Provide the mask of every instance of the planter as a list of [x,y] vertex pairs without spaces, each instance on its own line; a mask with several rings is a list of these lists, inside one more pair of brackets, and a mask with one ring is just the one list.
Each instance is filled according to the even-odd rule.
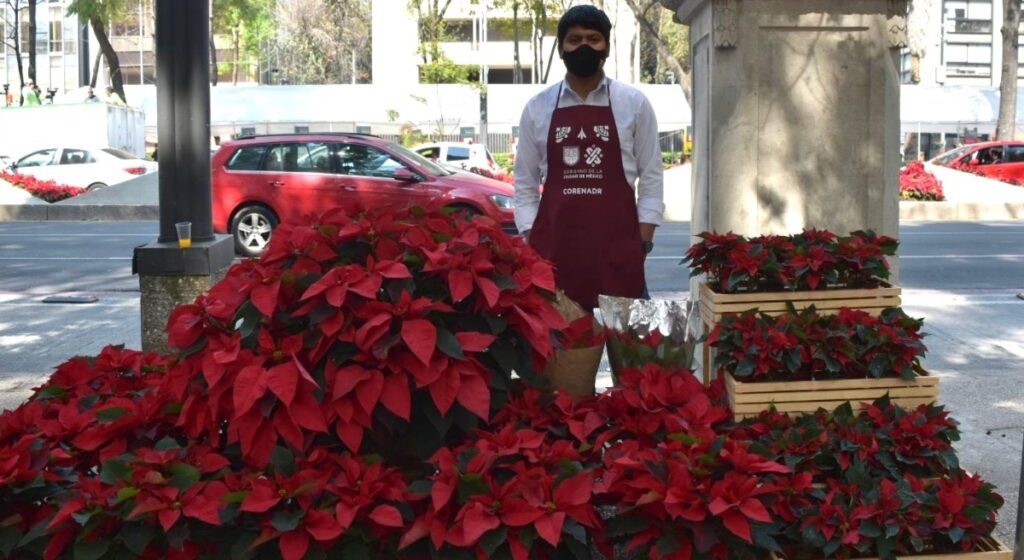
[[737,380],[731,373],[725,373],[725,382],[729,405],[737,421],[757,414],[773,405],[779,412],[792,413],[816,412],[820,407],[830,411],[850,400],[856,403],[871,402],[888,394],[894,404],[906,407],[912,407],[937,401],[939,391],[939,379],[930,375],[922,369],[917,369],[917,379],[909,382],[900,378],[796,381],[766,382],[745,382]]
[[[813,306],[820,312],[836,311],[842,308],[858,309],[877,315],[887,308],[901,306],[901,288],[881,280],[881,287],[856,289],[842,288],[808,291],[721,293],[714,290],[705,282],[700,283],[699,294],[700,312],[705,338],[725,313],[740,313],[755,309],[770,315],[779,315],[785,313],[790,305],[799,310]],[[709,384],[712,377],[712,367],[713,357],[707,344],[703,344],[702,362],[704,383]]]
[[[911,560],[1013,560],[1013,551],[1009,549],[994,537],[989,537],[979,544],[976,551],[968,552],[927,553],[912,555],[902,555],[897,558]],[[771,553],[770,560],[817,560],[824,557],[817,557],[798,555],[782,555]],[[857,559],[858,560],[881,560],[876,557]]]

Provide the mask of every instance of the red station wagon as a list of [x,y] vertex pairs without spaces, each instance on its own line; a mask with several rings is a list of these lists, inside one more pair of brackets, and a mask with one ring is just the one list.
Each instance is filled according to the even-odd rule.
[[500,223],[506,232],[516,234],[512,204],[513,186],[474,174],[446,169],[399,145],[374,136],[359,134],[308,134],[247,137],[222,144],[212,160],[213,223],[216,232],[233,234],[237,253],[246,256],[256,256],[262,253],[270,238],[272,230],[278,223],[300,221],[307,215],[347,203],[358,202],[367,207],[416,205],[439,199],[449,201],[449,206],[488,216]]
[[1024,184],[1024,142],[1005,142],[996,141],[964,145],[944,153],[933,159],[932,163],[949,167],[963,167],[980,175],[1003,181],[1020,184]]

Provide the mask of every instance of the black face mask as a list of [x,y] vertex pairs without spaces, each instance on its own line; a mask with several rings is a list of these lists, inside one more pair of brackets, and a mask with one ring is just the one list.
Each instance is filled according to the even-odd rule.
[[601,68],[603,62],[608,56],[607,51],[598,51],[588,45],[582,45],[571,51],[565,51],[562,55],[563,61],[569,73],[582,78],[588,78],[596,74]]

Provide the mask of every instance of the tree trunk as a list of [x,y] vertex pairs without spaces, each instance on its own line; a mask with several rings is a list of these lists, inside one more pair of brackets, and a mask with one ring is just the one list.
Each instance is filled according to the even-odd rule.
[[520,40],[519,29],[519,2],[515,1],[513,4],[513,23],[514,45],[514,69],[513,84],[517,84],[521,83],[521,66],[519,44]]
[[36,62],[37,53],[36,30],[37,23],[36,12],[37,5],[36,4],[37,0],[28,0],[29,40],[29,46],[28,51],[29,55],[28,68],[28,78],[35,83],[37,77]]
[[236,28],[233,32],[233,70],[232,81],[233,85],[237,85],[238,82],[239,72],[240,44],[240,31]]
[[211,62],[210,77],[211,86],[217,86],[219,76],[217,55],[215,41],[215,17],[213,7],[213,0],[210,0],[209,5],[209,27],[210,31],[209,36],[210,62]]
[[20,20],[18,3],[16,1],[12,6],[10,2],[7,3],[12,7],[14,13],[13,36],[13,47],[16,63],[18,73],[19,83],[18,95],[19,99],[19,105],[23,105],[25,100],[23,94],[25,83],[24,71],[21,53],[20,28]]
[[122,101],[127,101],[117,53],[112,46],[106,33],[103,22],[98,18],[90,18],[90,23],[99,44],[104,57],[107,62],[112,87],[115,93],[120,96]]
[[996,135],[997,139],[1005,140],[1014,138],[1016,127],[1016,113],[1018,81],[1018,40],[1021,11],[1019,2],[1015,0],[1004,1],[1005,16],[1001,30],[1002,38],[1002,66],[1000,86],[1000,105]]
[[639,6],[636,0],[625,0],[640,24],[649,35],[654,38],[656,48],[660,56],[673,72],[682,90],[687,103],[692,106],[692,86],[690,73],[688,68],[672,54],[666,42],[659,32],[653,26]]
[[91,88],[95,89],[97,85],[100,63],[102,59],[103,54],[102,51],[96,54],[95,59],[93,65],[90,86]]

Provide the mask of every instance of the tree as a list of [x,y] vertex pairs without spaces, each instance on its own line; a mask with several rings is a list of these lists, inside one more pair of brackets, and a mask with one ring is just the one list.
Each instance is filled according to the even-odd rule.
[[19,95],[19,104],[24,103],[24,97],[19,93],[23,90],[25,83],[25,79],[21,53],[20,20],[21,0],[4,0],[4,6],[3,15],[6,31],[5,36],[1,38],[8,48],[13,51],[16,63],[19,81],[18,89]]
[[660,64],[664,64],[681,88],[687,103],[691,103],[691,70],[688,59],[688,33],[686,28],[671,21],[670,12],[662,8],[659,0],[625,0],[635,16],[644,36],[654,44],[659,62],[656,68],[655,76],[650,77],[657,82],[661,73]]
[[417,18],[420,43],[418,51],[421,58],[420,73],[420,81],[424,83],[445,84],[464,84],[472,82],[472,68],[457,64],[446,55],[441,47],[441,43],[447,41],[449,37],[444,19],[452,0],[410,0],[408,7],[410,13]]
[[1019,28],[1021,21],[1021,11],[1020,0],[1004,0],[1004,19],[1001,30],[1002,38],[1002,65],[1000,87],[1000,104],[996,135],[997,139],[1011,139],[1015,136],[1016,128],[1016,114],[1018,79],[1018,50]]
[[212,0],[211,21],[211,50],[216,57],[213,35],[226,35],[231,37],[232,57],[232,84],[238,84],[242,55],[258,55],[258,47],[262,39],[269,35],[272,23],[273,9],[270,0]]
[[[366,46],[370,44],[370,6],[368,0],[281,0],[277,4],[272,16],[278,23],[276,43],[279,56],[278,69],[284,79],[296,84],[350,83],[366,81],[370,74],[371,62]],[[245,41],[258,43],[258,34]],[[245,28],[247,33],[254,29],[250,26]],[[271,26],[268,19],[267,30]]]
[[131,0],[72,0],[67,9],[69,14],[76,14],[83,20],[88,21],[98,42],[103,56],[107,63],[112,88],[123,100],[127,99],[125,95],[123,77],[121,73],[118,55],[111,43],[106,31],[110,24],[122,18],[125,12],[126,4]]
[[29,39],[28,44],[28,77],[34,84],[37,79],[36,63],[37,49],[36,37],[37,35],[37,6],[38,0],[27,0],[28,22],[29,25],[28,30]]

